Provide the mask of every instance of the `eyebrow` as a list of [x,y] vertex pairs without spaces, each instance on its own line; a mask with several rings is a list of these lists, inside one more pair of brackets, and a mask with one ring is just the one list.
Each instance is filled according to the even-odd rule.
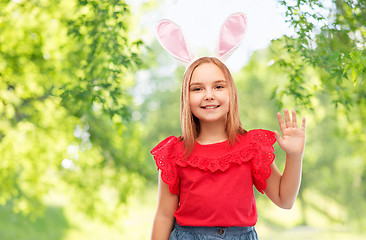
[[[214,84],[221,83],[226,83],[226,80],[216,80],[214,83]],[[199,82],[194,82],[189,85],[191,86],[196,85],[200,85],[203,83]]]

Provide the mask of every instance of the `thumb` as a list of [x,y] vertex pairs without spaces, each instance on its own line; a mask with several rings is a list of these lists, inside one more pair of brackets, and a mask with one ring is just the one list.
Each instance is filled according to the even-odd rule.
[[283,141],[283,140],[278,131],[275,130],[274,133],[275,131],[275,137],[279,145],[282,145]]

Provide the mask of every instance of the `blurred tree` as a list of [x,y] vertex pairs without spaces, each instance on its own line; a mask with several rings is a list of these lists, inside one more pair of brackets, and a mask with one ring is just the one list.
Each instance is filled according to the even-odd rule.
[[[328,2],[317,0],[300,0],[296,1],[278,1],[285,6],[285,13],[290,26],[294,28],[295,33],[292,37],[287,36],[283,38],[284,51],[273,60],[285,68],[288,73],[289,82],[284,86],[285,90],[278,91],[277,97],[285,92],[295,97],[298,101],[309,105],[308,97],[312,95],[314,90],[321,90],[329,94],[335,105],[341,104],[348,109],[355,105],[357,105],[365,98],[366,58],[366,6],[364,1],[350,0],[335,0]],[[306,80],[303,75],[304,69],[307,65],[311,65],[318,70],[321,77],[321,86],[312,85],[311,91],[305,89]],[[366,120],[364,115],[361,117]]]
[[145,147],[142,153],[147,161],[145,167],[146,175],[152,184],[157,184],[157,169],[150,151],[158,142],[171,135],[181,136],[180,121],[180,87],[184,70],[182,67],[177,69],[177,66],[168,53],[167,53],[156,40],[149,46],[151,51],[144,53],[143,58],[148,64],[148,68],[140,70],[136,74],[136,84],[132,92],[134,96],[134,111],[133,113],[134,123],[140,126],[141,130],[141,137],[142,145]]
[[89,213],[111,221],[134,187],[142,183],[141,165],[143,161],[140,151],[139,129],[132,126],[129,120],[131,115],[130,107],[131,97],[126,91],[134,84],[133,73],[142,63],[139,56],[143,41],[131,38],[129,28],[131,17],[128,5],[123,1],[82,0],[54,1],[0,1],[0,198],[0,204],[11,202],[16,212],[34,213],[42,209],[44,197],[52,190],[74,193],[69,201]]
[[[313,137],[309,143],[317,151],[307,160],[311,162],[308,166],[304,160],[304,181],[302,187],[302,191],[307,188],[324,193],[346,209],[347,214],[340,218],[349,220],[356,219],[359,224],[365,220],[361,213],[364,208],[365,188],[361,183],[366,177],[366,153],[362,150],[366,143],[366,89],[365,85],[366,73],[366,8],[365,1],[349,0],[335,0],[331,1],[309,0],[287,1],[278,1],[285,9],[285,14],[290,25],[294,30],[294,36],[285,36],[280,39],[273,41],[270,48],[272,52],[272,70],[279,70],[286,74],[285,80],[274,86],[273,95],[280,107],[290,99],[294,99],[297,105],[313,110],[310,116],[316,121]],[[305,203],[304,195],[300,192],[300,199]],[[307,203],[315,205],[312,201]],[[315,71],[315,75],[309,73]]]

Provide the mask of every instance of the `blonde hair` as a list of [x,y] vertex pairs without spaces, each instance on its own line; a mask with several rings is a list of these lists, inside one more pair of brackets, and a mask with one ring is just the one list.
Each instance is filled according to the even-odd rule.
[[181,108],[180,117],[181,123],[182,135],[181,139],[183,140],[186,154],[186,158],[191,153],[194,147],[195,140],[198,136],[200,132],[200,126],[199,119],[194,116],[190,108],[189,100],[190,84],[193,72],[199,66],[205,63],[212,63],[219,67],[223,73],[225,77],[229,91],[229,109],[227,119],[226,131],[228,138],[230,144],[233,145],[236,141],[237,134],[243,134],[247,132],[242,126],[239,115],[239,104],[238,93],[231,74],[228,68],[221,61],[214,57],[203,57],[198,59],[189,66],[186,71],[184,75],[182,83],[181,96]]

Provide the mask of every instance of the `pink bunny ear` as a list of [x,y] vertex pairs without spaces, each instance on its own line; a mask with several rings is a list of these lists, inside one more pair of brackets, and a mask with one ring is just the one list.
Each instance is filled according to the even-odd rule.
[[247,25],[246,15],[242,13],[234,13],[227,18],[224,22],[222,26],[220,31],[218,43],[215,52],[215,56],[219,58],[220,60],[224,61],[238,48],[244,37]]
[[157,37],[160,43],[166,51],[167,51],[186,66],[188,66],[194,57],[192,53],[190,52],[187,44],[184,38],[183,32],[182,32],[180,27],[171,21],[169,20],[165,19],[158,22],[157,28]]

